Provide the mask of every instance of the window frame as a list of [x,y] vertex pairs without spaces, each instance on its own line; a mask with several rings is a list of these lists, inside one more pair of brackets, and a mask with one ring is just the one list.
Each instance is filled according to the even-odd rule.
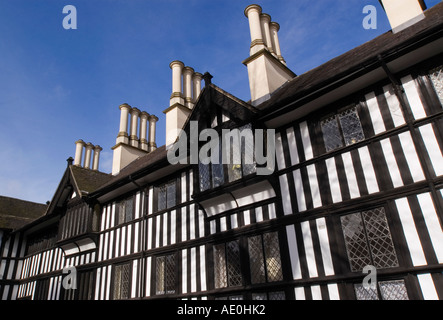
[[[282,252],[280,244],[279,235],[278,231],[273,231],[260,234],[254,235],[247,237],[248,248],[247,253],[248,251],[249,271],[251,279],[251,284],[275,283],[284,280],[283,266],[281,256],[281,252]],[[270,279],[270,267],[268,261],[271,258],[275,258],[274,256],[268,257],[267,251],[270,247],[271,244],[266,242],[265,236],[270,235],[274,236],[277,241],[276,244],[278,251],[279,257],[278,255],[280,270],[280,272],[277,279]],[[255,265],[254,261],[257,259],[252,260],[251,248],[251,244],[250,240],[254,238],[259,238],[260,252],[261,253],[259,259],[261,258],[261,268],[263,268],[264,275],[264,281],[258,281],[254,280],[253,270],[251,266]],[[259,264],[259,261],[255,262]]]
[[[340,237],[343,241],[344,255],[348,262],[347,267],[350,272],[362,272],[362,270],[358,270],[353,267],[348,249],[348,245],[345,233],[342,222],[342,218],[354,215],[359,215],[362,222],[365,245],[368,251],[368,257],[370,261],[369,265],[375,266],[379,270],[389,269],[396,268],[400,267],[401,256],[400,258],[401,251],[397,251],[398,244],[395,243],[395,234],[393,234],[393,228],[389,222],[389,216],[388,207],[384,205],[379,205],[377,206],[373,206],[350,212],[347,212],[338,216],[338,225],[340,228]],[[376,263],[374,263],[374,255],[368,234],[366,223],[364,220],[363,213],[378,209],[383,209],[385,222],[386,222],[387,229],[389,232],[389,236],[396,261],[396,265],[380,267],[376,266]],[[359,261],[364,258],[364,256],[358,256]]]
[[[246,148],[241,131],[249,128],[252,133],[252,138],[255,144],[254,127],[251,121],[240,125],[230,126],[227,128],[228,124],[224,123],[212,128],[217,131],[218,135],[219,153],[219,161],[222,162],[223,142],[223,138],[222,129],[239,130],[240,156],[239,154],[241,164],[225,164],[221,163],[215,164],[211,162],[208,164],[203,164],[199,161],[197,168],[198,176],[197,180],[198,192],[201,193],[216,189],[242,180],[243,178],[252,177],[256,175],[256,163],[255,154],[253,154],[253,164],[245,163],[244,151]],[[222,177],[223,182],[215,184],[214,181],[214,171],[215,167],[221,167]],[[238,170],[240,177],[232,179],[231,175],[234,166],[240,166],[240,170]],[[202,147],[207,145],[211,141],[200,141],[198,150],[200,151]],[[230,156],[233,157],[234,151],[232,147],[231,139],[229,139],[230,151]],[[246,166],[254,166],[254,169],[250,172],[245,172]],[[208,181],[202,181],[202,177],[208,176]],[[204,167],[205,171],[205,175],[201,174]]]
[[[360,103],[350,103],[334,112],[327,115],[321,118],[319,122],[321,136],[322,136],[323,143],[326,153],[330,153],[343,148],[351,146],[359,142],[363,141],[367,139],[365,131],[363,126],[363,122],[361,118],[361,112],[359,111]],[[360,128],[360,132],[363,137],[355,142],[350,143],[346,142],[348,141],[341,119],[341,116],[345,113],[353,110],[357,117]],[[323,128],[323,123],[333,118],[337,125],[337,129],[340,136],[341,142],[341,146],[328,147],[327,142],[326,135]]]
[[[112,300],[125,300],[130,299],[131,293],[131,289],[132,269],[132,265],[131,261],[127,261],[122,263],[114,264],[112,268],[112,292],[111,290],[112,296]],[[116,299],[116,295],[117,275],[117,268],[123,268],[125,267],[129,268],[128,269],[128,274],[127,289],[127,297],[122,297],[122,289],[120,288],[119,298],[118,296]],[[118,280],[120,281],[120,285],[123,287],[124,283],[122,283],[122,277]]]
[[[233,288],[245,285],[245,278],[243,272],[244,263],[243,260],[242,248],[240,239],[232,239],[232,240],[220,243],[213,244],[212,249],[213,268],[214,282],[214,288],[218,290],[226,288]],[[234,242],[236,242],[238,247],[238,256],[236,261],[229,263],[228,249],[227,245]],[[232,278],[229,274],[229,265],[233,265],[233,267],[238,269],[238,274],[236,275],[241,277],[239,285],[230,282]],[[218,270],[218,264],[220,260],[216,258],[216,247],[220,247],[223,246],[223,259],[224,265],[221,273]],[[217,279],[220,275],[220,273],[223,277],[223,279]],[[224,281],[222,286],[219,285],[220,281]]]
[[355,299],[360,301],[369,300],[379,300],[383,301],[392,300],[390,299],[386,299],[386,297],[383,292],[381,285],[384,284],[396,282],[401,282],[405,291],[407,298],[408,299],[401,299],[404,300],[412,300],[410,292],[408,292],[408,287],[406,279],[402,278],[397,278],[393,279],[386,279],[377,281],[375,291],[374,289],[368,289],[370,290],[372,291],[372,294],[376,294],[375,299],[359,299],[359,297],[357,291],[357,287],[362,288],[364,289],[361,289],[367,291],[369,290],[365,289],[361,283],[353,283],[353,290],[355,297]]
[[[441,64],[431,68],[427,71],[427,75],[430,83],[430,87],[434,90],[434,93],[443,108],[443,64]],[[439,71],[439,75],[441,75],[442,79],[442,88],[438,88],[436,84],[433,79],[434,74],[435,74],[437,69],[441,69]]]
[[[135,215],[135,197],[134,195],[130,195],[118,201],[117,201],[116,205],[115,224],[117,226],[127,223],[133,220]],[[131,211],[130,216],[129,214],[128,216],[126,204],[131,201]],[[125,204],[125,212],[122,220],[121,217],[122,219],[121,213],[121,209],[123,204]]]
[[[153,289],[155,295],[160,296],[164,296],[177,294],[178,290],[178,268],[177,253],[172,253],[156,256],[154,262],[155,262],[154,267],[155,272],[153,276],[155,280],[153,284],[154,288]],[[165,258],[165,263],[163,267],[163,279],[161,279],[163,283],[162,285],[164,290],[162,292],[158,290],[159,278],[158,270],[159,262],[161,258]],[[168,270],[166,265],[168,261],[167,260],[168,257],[172,257],[173,265],[172,275],[167,273]],[[167,282],[170,277],[173,278],[174,286],[173,284],[174,290],[173,290],[168,291],[168,287]]]
[[[154,212],[159,212],[163,211],[168,210],[180,204],[180,203],[178,196],[179,192],[180,194],[180,190],[178,190],[179,183],[177,183],[177,178],[175,177],[173,178],[167,179],[167,180],[159,184],[154,187]],[[168,185],[172,186],[173,184],[174,194],[172,198],[175,202],[171,205],[168,204]],[[159,207],[160,203],[159,196],[160,198],[161,191],[160,189],[164,187],[165,189],[165,206],[161,208]]]

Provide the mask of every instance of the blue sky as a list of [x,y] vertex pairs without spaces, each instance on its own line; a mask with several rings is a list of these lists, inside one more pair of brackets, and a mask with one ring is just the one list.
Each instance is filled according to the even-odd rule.
[[[180,60],[200,73],[210,72],[216,85],[246,101],[250,99],[246,67],[241,62],[249,56],[250,35],[247,18],[243,14],[244,8],[251,3],[258,3],[281,27],[279,36],[282,53],[290,69],[299,75],[389,30],[389,24],[378,0],[266,0],[260,1],[224,0],[0,0],[0,158],[0,194],[41,203],[51,199],[66,167],[66,158],[74,156],[76,140],[81,139],[103,147],[100,163],[100,171],[111,172],[112,150],[118,132],[120,112],[118,106],[124,102],[159,117],[157,128],[157,145],[163,145],[165,141],[165,116],[162,111],[168,107],[171,90],[171,72],[168,64],[174,60]],[[74,5],[77,10],[77,30],[65,30],[61,24],[65,16],[62,12],[64,5]],[[364,30],[362,8],[367,5],[374,5],[377,9],[377,30]],[[441,0],[426,0],[430,8]]]

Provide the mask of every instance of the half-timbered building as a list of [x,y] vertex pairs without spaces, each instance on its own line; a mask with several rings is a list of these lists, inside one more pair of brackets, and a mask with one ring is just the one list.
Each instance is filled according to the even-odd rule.
[[[392,25],[392,30],[302,75],[296,75],[286,66],[278,39],[279,26],[256,4],[245,9],[251,32],[250,56],[243,61],[248,70],[251,93],[251,101],[242,101],[215,85],[209,73],[201,74],[177,60],[171,63],[173,83],[170,105],[166,111],[166,145],[157,147],[155,141],[155,117],[126,104],[120,106],[120,127],[115,146],[112,174],[98,172],[99,147],[77,141],[75,159],[70,158],[64,175],[44,216],[24,226],[3,234],[0,251],[0,296],[4,299],[62,300],[67,299],[111,300],[116,299],[340,300],[443,299],[443,23],[443,3],[427,9],[421,0],[381,0]],[[198,153],[209,150],[210,138],[200,135],[207,128],[221,136],[228,129],[242,144],[236,152],[240,162],[191,160],[193,147]],[[264,165],[256,155],[251,163],[245,160],[255,146],[247,141],[263,142],[268,153],[275,147],[275,157]],[[186,152],[178,163],[170,162],[182,137],[188,137]],[[375,274],[377,283],[365,286],[364,278]],[[251,133],[269,138],[247,140],[247,134]],[[266,165],[272,174],[258,174]],[[189,137],[198,136],[192,147]]]

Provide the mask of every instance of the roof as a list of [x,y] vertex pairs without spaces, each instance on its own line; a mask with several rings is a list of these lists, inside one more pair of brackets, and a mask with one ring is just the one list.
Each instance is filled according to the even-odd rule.
[[75,186],[78,192],[83,193],[87,193],[87,194],[91,193],[96,190],[100,187],[108,182],[112,177],[112,175],[108,174],[98,171],[88,169],[73,165],[69,166],[74,182]]
[[400,47],[406,45],[414,40],[420,39],[429,32],[442,29],[443,21],[443,3],[440,3],[424,12],[426,18],[407,28],[395,34],[389,31],[313,69],[292,79],[272,94],[270,99],[257,106],[260,110],[267,109],[276,109],[299,98],[301,98],[352,73],[357,69],[369,64],[370,60],[378,60],[378,56],[384,54],[395,51]]
[[13,198],[2,196],[0,196],[0,229],[10,229],[14,230],[20,228],[25,225],[35,220],[44,215],[48,206],[44,204],[37,203]]
[[135,160],[121,170],[117,175],[113,176],[105,183],[96,189],[99,190],[104,189],[119,182],[120,181],[143,169],[153,165],[167,158],[167,151],[166,146],[161,146],[153,151]]

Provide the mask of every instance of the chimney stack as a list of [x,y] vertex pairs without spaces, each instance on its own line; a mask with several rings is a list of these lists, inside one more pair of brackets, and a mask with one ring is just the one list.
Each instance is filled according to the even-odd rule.
[[201,92],[201,83],[203,75],[201,73],[195,72],[192,79],[194,85],[193,92],[193,103],[195,104]]
[[75,156],[74,161],[74,165],[79,166],[81,166],[82,157],[83,153],[83,149],[85,145],[86,145],[84,141],[80,139],[81,140],[79,140],[75,142],[76,146]]
[[87,169],[90,169],[91,157],[93,147],[92,143],[88,142],[85,147],[86,150],[85,155],[84,163],[83,167]]
[[131,117],[130,128],[130,145],[136,148],[140,147],[139,146],[139,142],[137,134],[138,123],[139,113],[140,115],[140,110],[136,108],[132,108],[130,112]]
[[[155,146],[155,133],[152,137],[153,141],[147,140],[148,128],[148,121],[150,126],[149,131],[151,133],[151,123],[150,118],[155,117],[144,111],[132,107],[126,103],[119,106],[121,111],[119,132],[116,140],[116,144],[113,148],[113,157],[112,174],[115,175],[122,171],[120,170],[138,158],[147,154],[155,149],[150,147],[151,145]],[[128,131],[128,121],[129,123],[129,134]]]
[[159,120],[158,117],[157,117],[153,115],[149,115],[148,119],[149,123],[149,139],[148,143],[149,151],[150,152],[154,151],[157,147],[156,143],[155,140],[156,142],[155,136],[156,138],[156,122]]
[[272,93],[288,81],[292,79],[296,76],[286,65],[286,63],[282,56],[278,36],[278,32],[280,28],[278,23],[271,21],[271,16],[262,12],[262,8],[259,5],[253,4],[246,7],[244,12],[249,22],[251,39],[250,52],[250,57],[243,61],[243,64],[247,66],[248,72],[251,95],[251,101],[252,105],[256,106],[269,99]]
[[179,133],[191,112],[201,92],[201,85],[202,75],[194,70],[193,68],[186,66],[181,61],[175,60],[170,63],[170,67],[172,70],[172,91],[169,108],[168,108],[162,112],[166,114],[166,146],[169,147],[176,141]]
[[280,46],[278,35],[278,31],[280,30],[280,25],[276,22],[271,22],[270,25],[271,40],[272,44],[273,51],[278,59],[279,59],[279,61],[286,65],[286,63],[282,56]]
[[98,171],[99,165],[99,159],[100,153],[103,149],[98,145],[95,145],[93,151],[94,151],[93,156],[93,165],[92,170],[97,171]]
[[148,118],[150,115],[146,112],[144,111],[140,113],[140,147],[142,150],[146,151],[150,150],[148,149],[147,130],[147,124]]
[[258,5],[254,4],[249,6],[244,10],[245,15],[248,19],[249,23],[251,37],[250,54],[251,56],[256,53],[265,48],[262,31],[260,15],[262,14],[262,8]]
[[393,33],[397,33],[405,29],[421,20],[425,18],[424,11],[427,8],[423,0],[380,0],[389,20]]
[[[91,169],[91,156],[93,150],[92,170],[98,170],[99,164],[99,156],[102,149],[99,145],[94,146],[91,142],[86,143],[81,139],[75,142],[76,146],[75,158],[73,164],[76,166],[82,167],[86,169]],[[83,160],[83,164],[82,166],[83,149],[85,149],[85,155]]]

